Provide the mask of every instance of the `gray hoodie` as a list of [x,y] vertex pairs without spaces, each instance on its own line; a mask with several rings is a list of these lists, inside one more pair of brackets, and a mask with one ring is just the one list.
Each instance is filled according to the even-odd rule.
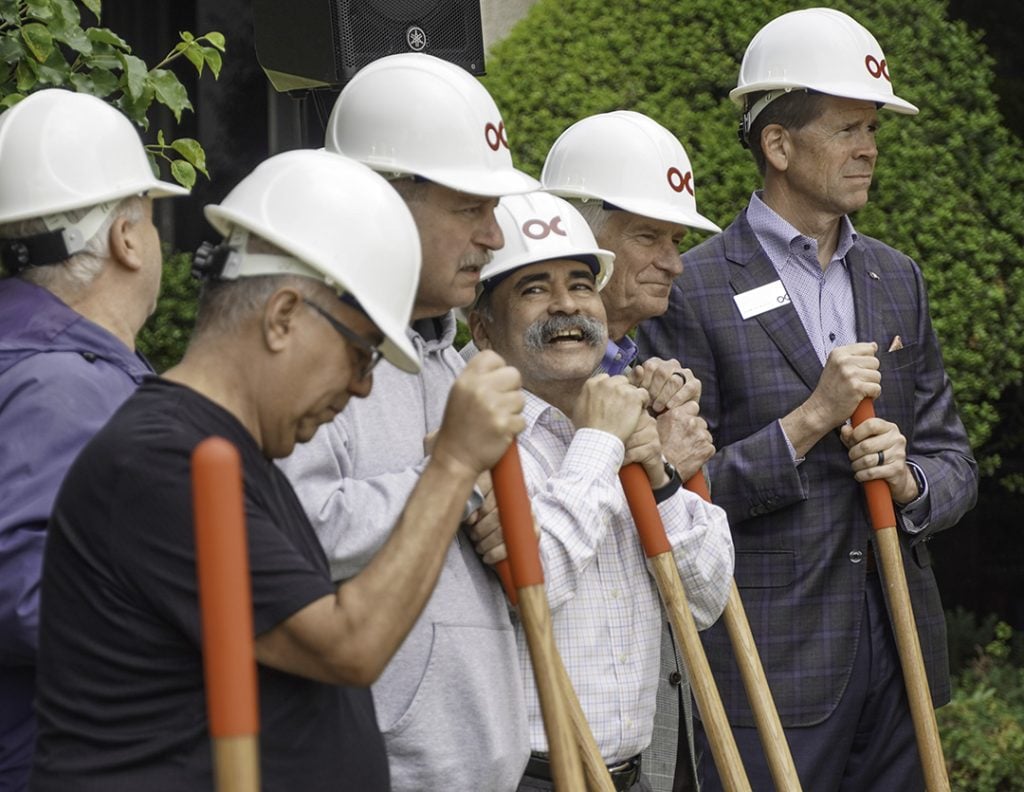
[[[421,616],[373,688],[378,721],[385,738],[394,792],[442,789],[506,792],[518,786],[530,752],[522,683],[517,660],[515,637],[501,588],[493,574],[480,561],[471,543],[460,534],[449,548],[439,581]],[[423,359],[420,375],[405,374],[384,361],[375,371],[373,388],[369,398],[352,400],[345,410],[280,465],[293,484],[324,547],[336,581],[354,576],[387,540],[424,468],[423,437],[440,426],[449,390],[465,363],[451,345],[455,335],[455,317],[450,313],[441,319],[417,322],[408,334]]]

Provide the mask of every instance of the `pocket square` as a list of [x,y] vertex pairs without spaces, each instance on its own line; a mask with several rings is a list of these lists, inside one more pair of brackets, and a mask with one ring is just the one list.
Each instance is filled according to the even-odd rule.
[[889,346],[888,351],[889,353],[899,350],[903,348],[903,344],[900,335],[896,334],[893,338]]

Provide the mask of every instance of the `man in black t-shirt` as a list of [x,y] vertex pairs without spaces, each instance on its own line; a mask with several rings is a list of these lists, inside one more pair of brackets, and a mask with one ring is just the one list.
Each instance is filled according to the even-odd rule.
[[32,778],[34,790],[192,790],[212,787],[212,765],[205,706],[191,498],[190,456],[198,442],[215,434],[235,444],[242,458],[260,700],[262,789],[269,790],[377,790],[389,787],[387,763],[368,688],[395,651],[429,597],[477,476],[494,464],[522,425],[519,375],[496,355],[483,355],[455,382],[430,461],[391,538],[363,572],[335,588],[322,550],[290,485],[270,460],[285,456],[372,385],[371,368],[382,355],[401,368],[415,372],[419,361],[405,334],[419,273],[418,234],[405,205],[384,180],[359,164],[327,152],[292,151],[264,162],[207,216],[227,240],[197,254],[196,266],[206,278],[194,335],[183,361],[160,378],[148,379],[78,457],[57,500],[44,564],[38,689],[40,732]]

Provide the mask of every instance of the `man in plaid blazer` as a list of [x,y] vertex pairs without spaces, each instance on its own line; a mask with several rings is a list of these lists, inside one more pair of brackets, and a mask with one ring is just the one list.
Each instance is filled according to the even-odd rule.
[[[944,618],[926,543],[935,533],[955,524],[977,499],[977,473],[930,320],[921,269],[907,255],[855,231],[848,215],[865,204],[877,155],[875,135],[878,108],[913,114],[918,109],[893,94],[886,62],[872,34],[844,14],[821,8],[786,14],[765,26],[749,45],[732,98],[745,107],[743,134],[764,177],[764,186],[724,232],[685,254],[666,315],[642,324],[638,340],[642,353],[681,360],[702,382],[701,410],[719,450],[707,465],[714,502],[727,510],[736,548],[736,579],[802,783],[806,790],[924,789],[914,736],[882,586],[874,567],[873,538],[860,482],[878,478],[887,482],[897,508],[905,567],[934,703],[943,705],[950,696]],[[707,652],[754,789],[773,788],[726,632],[719,624],[705,633]],[[877,416],[853,430],[846,421],[862,398],[874,398]],[[702,730],[704,790],[721,789]]]

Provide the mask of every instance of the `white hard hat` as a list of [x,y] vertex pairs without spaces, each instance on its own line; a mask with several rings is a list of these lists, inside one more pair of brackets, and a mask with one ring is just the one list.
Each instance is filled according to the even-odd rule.
[[565,200],[544,192],[535,192],[529,194],[503,197],[494,212],[505,238],[505,246],[494,252],[492,260],[482,268],[480,279],[480,291],[493,285],[493,279],[530,264],[557,259],[580,260],[590,265],[595,274],[596,289],[602,289],[612,274],[615,254],[600,248],[586,220],[574,207]]
[[378,172],[418,176],[452,189],[481,196],[494,197],[537,190],[538,181],[513,167],[506,128],[496,105],[484,86],[465,70],[449,62],[423,53],[406,53],[379,58],[360,70],[342,90],[329,117],[325,138],[325,149],[359,160]]
[[[730,99],[746,110],[744,118],[744,136],[763,107],[785,93],[795,89],[806,89],[838,97],[874,102],[883,108],[906,114],[917,114],[918,107],[894,95],[888,63],[880,46],[870,31],[846,14],[829,8],[810,8],[784,14],[770,21],[753,37],[744,54],[737,85],[730,93]],[[771,92],[752,107],[746,108],[745,95],[763,91]]]
[[548,153],[541,177],[543,189],[559,196],[601,200],[618,208],[643,216],[715,232],[722,230],[696,210],[695,180],[688,156],[679,140],[669,131],[649,117],[633,111],[616,111],[591,116],[576,122],[561,134]]
[[256,234],[296,258],[239,255],[237,270],[219,275],[225,278],[272,274],[298,274],[320,279],[344,294],[350,294],[384,335],[381,354],[398,368],[414,373],[420,369],[418,356],[406,333],[419,280],[421,256],[418,229],[405,203],[385,179],[359,163],[336,154],[311,150],[293,150],[271,157],[260,164],[219,203],[205,206],[206,219],[226,237],[239,227]]
[[178,185],[161,181],[155,177],[141,140],[132,122],[118,110],[97,97],[60,89],[46,89],[29,95],[0,115],[0,223],[8,223],[81,209],[143,193],[156,197],[188,195],[188,190]]

